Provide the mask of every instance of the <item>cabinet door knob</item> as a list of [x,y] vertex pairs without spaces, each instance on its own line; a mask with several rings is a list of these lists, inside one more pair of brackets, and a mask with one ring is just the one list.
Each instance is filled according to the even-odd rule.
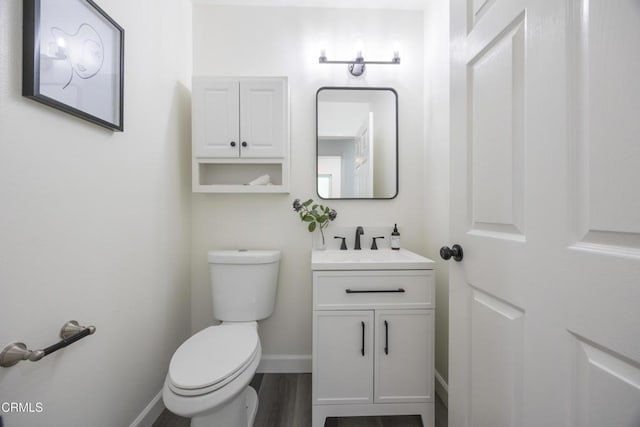
[[230,144],[231,147],[235,147],[236,146],[236,142],[235,141],[231,141]]
[[247,147],[248,145],[246,141],[243,141],[241,144],[242,147]]
[[447,246],[443,246],[440,250],[440,255],[442,259],[447,260],[453,257],[454,261],[460,262],[463,258],[463,251],[461,245],[455,244],[450,248]]

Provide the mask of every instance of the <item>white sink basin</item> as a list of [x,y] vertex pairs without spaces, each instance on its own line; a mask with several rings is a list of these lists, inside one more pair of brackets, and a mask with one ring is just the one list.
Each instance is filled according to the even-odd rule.
[[430,270],[434,268],[434,262],[427,258],[421,256],[405,249],[396,250],[386,249],[381,249],[377,250],[312,250],[312,270],[417,270]]

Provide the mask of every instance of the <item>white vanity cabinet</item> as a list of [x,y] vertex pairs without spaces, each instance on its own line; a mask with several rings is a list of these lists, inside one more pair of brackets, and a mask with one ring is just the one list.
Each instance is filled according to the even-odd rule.
[[434,314],[432,309],[414,309],[410,310],[375,310],[376,342],[376,360],[374,374],[374,402],[379,403],[428,402],[433,396],[434,384],[433,370],[429,368],[433,363],[433,340]]
[[373,350],[373,311],[358,310],[360,311],[320,311],[314,312],[314,340],[313,375],[314,403],[324,404],[373,403],[373,365],[374,361]]
[[434,422],[434,275],[431,269],[418,270],[319,270],[313,271],[313,366],[312,371],[313,427],[322,427],[326,418],[332,416],[414,415],[421,415],[425,427],[432,427]]
[[[193,77],[192,96],[192,142],[193,164],[193,189],[197,192],[288,192],[289,175],[289,104],[287,77],[235,78],[205,77]],[[272,185],[247,186],[250,182],[266,174],[270,176]]]

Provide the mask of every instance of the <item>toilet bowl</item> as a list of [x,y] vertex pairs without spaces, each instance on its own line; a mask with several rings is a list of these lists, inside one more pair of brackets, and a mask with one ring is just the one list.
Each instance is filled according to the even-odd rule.
[[252,427],[259,401],[256,392],[249,385],[256,371],[262,354],[256,321],[271,316],[274,306],[280,256],[280,251],[213,251],[208,254],[211,275],[214,316],[223,323],[205,328],[184,342],[176,351],[171,360],[162,391],[163,400],[167,409],[178,415],[191,418],[191,427]]
[[165,405],[171,412],[186,417],[192,418],[192,426],[224,427],[239,426],[252,426],[257,408],[257,397],[255,391],[248,385],[253,377],[261,358],[261,348],[257,333],[257,322],[241,322],[209,327],[197,333],[182,344],[171,359],[163,390],[163,397]]

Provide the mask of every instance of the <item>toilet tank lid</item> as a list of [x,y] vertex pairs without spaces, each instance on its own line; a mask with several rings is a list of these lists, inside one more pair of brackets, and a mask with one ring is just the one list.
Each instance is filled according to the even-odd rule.
[[208,252],[208,259],[209,263],[218,264],[263,264],[276,262],[281,259],[281,254],[280,250],[255,250],[238,249],[234,250],[217,250]]

